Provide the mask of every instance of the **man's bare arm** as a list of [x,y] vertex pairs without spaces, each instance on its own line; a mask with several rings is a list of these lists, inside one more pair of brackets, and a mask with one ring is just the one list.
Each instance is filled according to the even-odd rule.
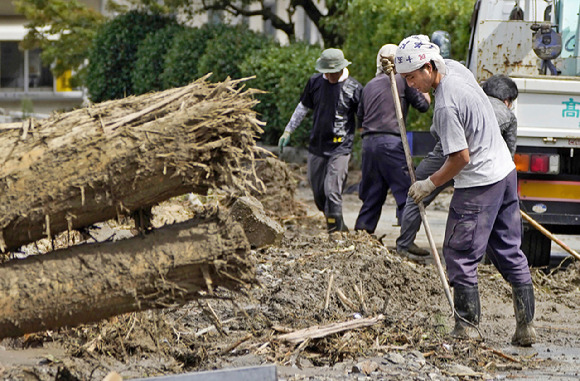
[[455,177],[469,162],[470,158],[468,148],[460,151],[450,154],[445,162],[441,168],[430,176],[430,178],[434,185],[438,187],[444,184]]

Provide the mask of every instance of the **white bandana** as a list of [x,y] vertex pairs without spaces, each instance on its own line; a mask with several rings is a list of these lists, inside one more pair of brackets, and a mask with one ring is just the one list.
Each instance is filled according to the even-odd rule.
[[381,61],[381,57],[395,56],[396,51],[397,49],[397,45],[391,44],[387,44],[382,46],[377,55],[376,65],[377,67],[376,75],[383,73],[383,69]]
[[397,73],[408,73],[419,69],[432,60],[434,61],[438,71],[443,75],[446,73],[446,67],[438,46],[430,41],[428,36],[422,35],[414,35],[404,39],[399,45],[395,57],[395,62]]

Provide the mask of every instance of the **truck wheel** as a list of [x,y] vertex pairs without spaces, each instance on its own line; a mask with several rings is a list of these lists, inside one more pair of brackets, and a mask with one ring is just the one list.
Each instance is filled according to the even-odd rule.
[[551,243],[550,239],[537,230],[532,227],[525,227],[522,239],[522,250],[527,257],[529,266],[540,267],[549,265],[550,261]]

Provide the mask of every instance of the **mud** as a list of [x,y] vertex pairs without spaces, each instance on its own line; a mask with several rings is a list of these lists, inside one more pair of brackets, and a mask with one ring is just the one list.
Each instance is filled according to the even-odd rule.
[[[329,238],[322,215],[316,211],[303,180],[303,168],[295,168],[293,178],[298,187],[292,208],[300,211],[269,209],[287,228],[282,242],[278,245],[251,251],[260,285],[242,294],[221,290],[219,297],[190,303],[183,306],[122,315],[94,324],[2,340],[0,349],[1,379],[21,380],[101,380],[111,371],[116,371],[125,379],[273,363],[277,364],[279,380],[345,380],[470,379],[571,379],[580,377],[580,322],[577,317],[580,306],[580,264],[577,260],[564,270],[533,269],[533,277],[536,293],[536,325],[539,343],[530,348],[514,348],[509,343],[515,327],[510,287],[493,267],[481,264],[479,271],[482,311],[481,329],[485,342],[455,341],[448,335],[454,323],[434,265],[419,263],[400,257],[387,248],[393,244],[398,229],[387,224],[394,212],[390,196],[384,209],[382,241],[363,233],[351,233]],[[383,320],[373,326],[339,333],[293,345],[277,338],[284,332],[372,316],[384,315]],[[153,209],[156,223],[170,222],[194,214],[196,209],[187,198],[177,198]],[[357,212],[360,204],[355,195],[347,195],[345,202],[346,213]],[[122,236],[130,226],[110,224],[108,228]],[[211,203],[211,197],[194,198],[194,203]],[[325,308],[331,275],[333,285]],[[438,205],[445,210],[445,196]]]

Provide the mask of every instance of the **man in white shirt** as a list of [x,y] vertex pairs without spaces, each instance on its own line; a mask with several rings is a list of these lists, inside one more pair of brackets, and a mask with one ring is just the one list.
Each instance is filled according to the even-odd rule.
[[503,277],[512,285],[514,306],[517,326],[511,343],[528,347],[537,341],[533,321],[535,307],[533,286],[527,260],[521,249],[521,219],[517,194],[517,181],[515,167],[506,143],[502,137],[491,103],[469,70],[456,61],[443,59],[439,53],[439,47],[429,41],[427,36],[420,35],[406,38],[399,45],[395,58],[396,69],[406,80],[409,85],[422,92],[434,89],[435,104],[432,131],[440,140],[446,160],[442,167],[426,179],[414,183],[408,193],[418,204],[439,186],[453,179],[455,188],[449,211],[443,248],[449,281],[454,290],[454,301],[456,313],[454,336],[461,338],[477,338],[479,332],[473,327],[478,325],[480,318],[480,307],[477,274],[477,266],[489,247],[488,255]]

